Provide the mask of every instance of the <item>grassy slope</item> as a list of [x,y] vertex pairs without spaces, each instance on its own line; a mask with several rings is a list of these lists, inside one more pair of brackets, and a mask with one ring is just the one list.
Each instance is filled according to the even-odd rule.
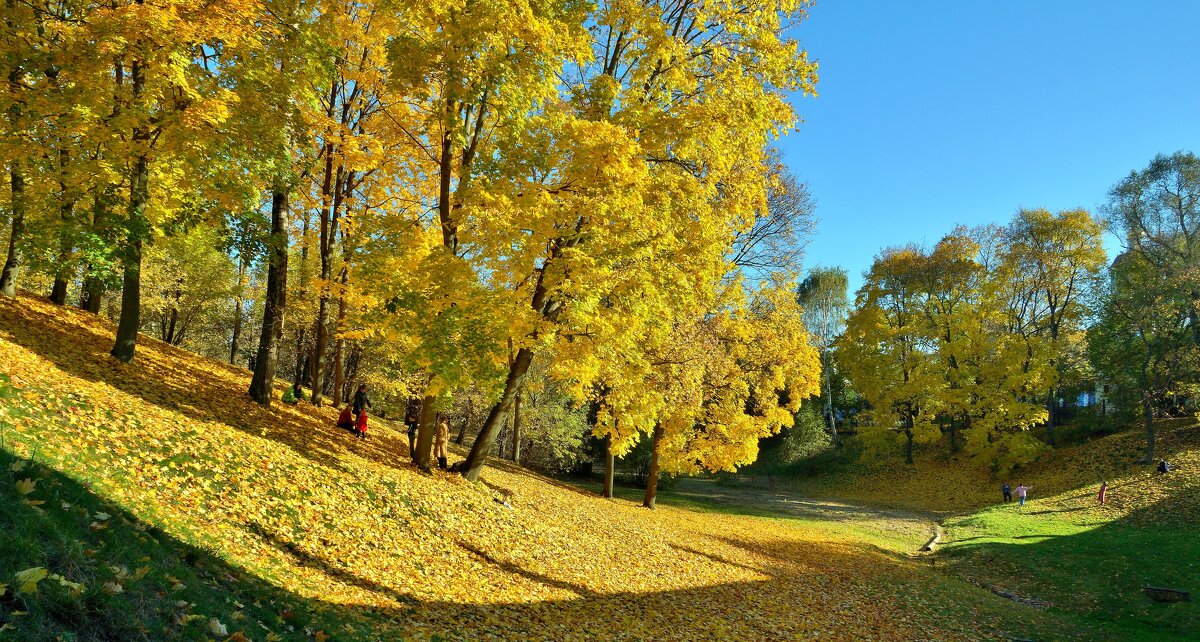
[[[1081,617],[1124,639],[1159,639],[1165,635],[1182,639],[1200,639],[1200,607],[1199,603],[1159,604],[1148,601],[1141,590],[1146,586],[1162,586],[1200,592],[1200,428],[1194,420],[1172,420],[1159,423],[1158,451],[1177,468],[1162,478],[1150,466],[1134,463],[1142,456],[1144,435],[1139,431],[1124,432],[1054,451],[1026,469],[1008,476],[1013,486],[1022,482],[1034,487],[1025,509],[999,504],[1001,480],[967,462],[919,461],[912,467],[897,465],[868,467],[844,474],[797,481],[794,490],[817,496],[834,496],[878,504],[940,512],[946,531],[944,547],[937,559],[943,568],[974,583],[1042,604],[1048,612]],[[1095,495],[1102,480],[1109,482],[1108,506],[1099,507]]]
[[[107,358],[113,328],[101,319],[25,297],[18,301],[0,300],[0,374],[8,379],[8,396],[0,405],[0,584],[0,639],[196,639],[307,640],[482,639],[791,639],[802,637],[897,639],[1092,636],[1078,621],[1009,602],[947,575],[938,574],[896,551],[912,549],[915,534],[877,534],[821,519],[773,518],[668,505],[650,513],[627,500],[611,502],[518,469],[491,467],[480,485],[439,473],[421,475],[406,464],[407,442],[385,422],[374,423],[369,441],[357,442],[333,426],[334,410],[302,406],[261,409],[245,397],[249,373],[145,339],[133,366]],[[38,566],[81,586],[77,592],[52,577],[40,581],[37,593],[19,592],[14,574]]]

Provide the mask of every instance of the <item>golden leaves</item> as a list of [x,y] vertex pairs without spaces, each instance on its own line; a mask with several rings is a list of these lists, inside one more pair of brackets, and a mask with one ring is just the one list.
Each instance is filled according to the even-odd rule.
[[29,594],[37,592],[37,584],[48,576],[48,572],[46,568],[40,567],[34,567],[19,572],[15,574],[14,578],[18,592]]

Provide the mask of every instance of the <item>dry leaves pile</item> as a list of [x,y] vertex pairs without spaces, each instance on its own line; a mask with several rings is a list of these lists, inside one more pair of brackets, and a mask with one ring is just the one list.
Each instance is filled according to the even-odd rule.
[[[18,389],[19,403],[0,405],[0,419],[8,423],[5,447],[90,484],[93,491],[180,540],[204,548],[238,568],[303,598],[337,605],[369,621],[369,639],[442,637],[452,639],[793,639],[798,637],[895,639],[977,637],[980,630],[961,629],[920,604],[930,579],[914,564],[855,543],[830,541],[826,531],[812,532],[783,521],[695,512],[663,507],[653,513],[622,501],[607,501],[519,469],[492,467],[479,485],[448,474],[421,475],[408,465],[405,437],[380,421],[364,443],[333,427],[336,411],[305,406],[261,409],[245,396],[249,373],[146,339],[133,366],[107,358],[111,326],[94,317],[25,298],[0,302],[0,368]],[[264,626],[234,633],[241,639],[311,636],[314,632],[263,632]],[[51,417],[33,420],[13,410],[21,406],[43,408]],[[220,624],[228,614],[201,614]],[[229,632],[213,625],[214,636]]]

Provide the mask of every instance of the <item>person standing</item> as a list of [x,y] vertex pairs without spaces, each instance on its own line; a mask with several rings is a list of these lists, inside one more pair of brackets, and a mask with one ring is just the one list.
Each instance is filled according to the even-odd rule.
[[1097,497],[1100,506],[1104,506],[1106,504],[1107,494],[1107,482],[1103,480],[1099,489]]
[[367,390],[367,384],[361,383],[353,398],[352,407],[352,411],[356,418],[355,425],[355,434],[360,438],[365,438],[367,427],[367,408],[371,407],[371,402]]
[[1002,484],[1001,489],[1004,503],[1009,503],[1012,499],[1012,489],[1007,481]]
[[406,410],[404,422],[406,426],[411,460],[415,461],[416,450],[416,436],[418,427],[420,412],[420,402],[416,399],[410,397],[406,405]]
[[448,420],[444,416],[439,419],[437,424],[434,451],[439,467],[444,470],[447,469],[448,464],[447,457],[447,447],[449,439],[449,427]]
[[1032,489],[1032,487],[1027,487],[1022,483],[1017,486],[1015,490],[1018,500],[1019,507],[1023,507],[1024,503],[1025,503],[1028,491]]

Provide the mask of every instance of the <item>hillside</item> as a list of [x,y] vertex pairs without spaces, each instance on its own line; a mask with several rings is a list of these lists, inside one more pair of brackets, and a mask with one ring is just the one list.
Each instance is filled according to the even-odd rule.
[[333,426],[334,410],[306,406],[261,408],[244,396],[250,373],[144,338],[132,366],[108,358],[113,327],[96,317],[24,297],[0,302],[0,530],[11,534],[0,546],[0,639],[205,639],[260,640],[533,639],[937,639],[1026,638],[1045,631],[1053,638],[1103,638],[1086,621],[1000,598],[966,569],[966,580],[936,571],[910,555],[929,534],[910,520],[895,528],[861,510],[808,515],[739,506],[714,507],[667,494],[659,510],[648,511],[627,500],[607,501],[582,490],[494,461],[479,485],[439,472],[423,475],[408,465],[406,439],[386,422],[376,422],[367,442],[356,441]]

